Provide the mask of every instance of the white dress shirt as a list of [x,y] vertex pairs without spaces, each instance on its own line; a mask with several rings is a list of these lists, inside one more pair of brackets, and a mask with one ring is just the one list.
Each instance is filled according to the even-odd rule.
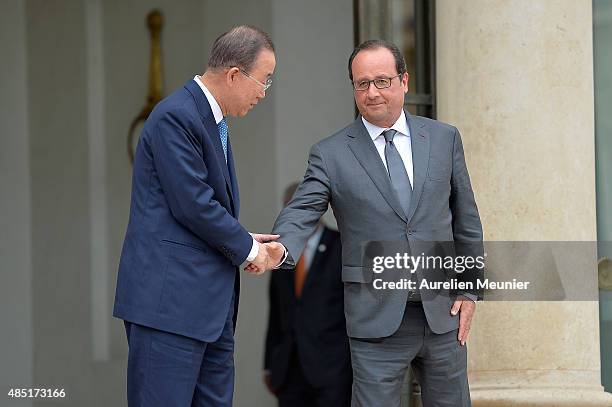
[[[410,133],[403,109],[398,119],[390,128],[397,131],[393,139],[394,144],[401,157],[410,180],[411,185],[414,186],[413,164]],[[388,129],[377,126],[369,122],[364,118],[362,117],[363,124],[371,137],[382,161],[386,169],[387,167],[386,158],[385,160],[384,150],[386,142],[382,132]]]
[[201,78],[198,74],[194,77],[194,81],[199,85],[207,99],[212,111],[216,124],[218,124],[223,118],[223,114],[220,106],[210,91],[206,87],[201,80]]
[[[220,106],[210,91],[206,87],[201,80],[200,75],[195,75],[194,80],[199,86],[202,90],[211,108],[216,124],[222,121],[224,117]],[[257,241],[253,237],[252,247],[246,260],[244,263],[253,261],[257,257],[259,250],[259,245]]]

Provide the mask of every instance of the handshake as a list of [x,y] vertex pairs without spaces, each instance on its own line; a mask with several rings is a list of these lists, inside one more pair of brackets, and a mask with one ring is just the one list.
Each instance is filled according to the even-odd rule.
[[279,235],[261,234],[251,234],[255,240],[259,243],[259,248],[257,256],[245,267],[245,271],[250,274],[259,275],[280,265],[285,256],[285,247],[281,244],[274,241],[280,237]]

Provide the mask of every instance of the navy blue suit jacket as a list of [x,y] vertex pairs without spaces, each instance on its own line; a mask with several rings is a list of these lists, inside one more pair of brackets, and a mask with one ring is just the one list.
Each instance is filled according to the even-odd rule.
[[227,317],[232,296],[236,292],[236,313],[238,300],[239,282],[238,266],[246,260],[252,246],[252,236],[238,223],[239,205],[238,188],[231,149],[228,145],[228,162],[226,163],[217,126],[209,104],[202,90],[194,80],[189,80],[184,87],[177,90],[159,103],[146,121],[136,150],[133,173],[130,215],[119,267],[114,309],[114,315],[127,321],[209,342],[216,340],[220,335]]

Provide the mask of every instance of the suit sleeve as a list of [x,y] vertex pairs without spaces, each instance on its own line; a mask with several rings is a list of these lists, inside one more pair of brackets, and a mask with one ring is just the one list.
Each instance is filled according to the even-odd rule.
[[325,164],[324,157],[318,145],[314,145],[311,149],[309,156],[307,169],[303,179],[290,202],[281,212],[276,220],[272,233],[281,235],[279,242],[283,244],[288,251],[289,255],[286,261],[282,264],[280,268],[295,268],[295,260],[300,257],[308,238],[314,230],[320,218],[327,210],[330,201],[331,191],[327,168]]
[[239,223],[214,197],[214,190],[207,184],[208,170],[202,154],[202,147],[199,137],[191,130],[195,128],[182,112],[169,112],[159,120],[153,134],[151,145],[154,163],[165,196],[172,214],[177,221],[211,246],[223,253],[237,267],[245,261],[252,246],[252,237]]
[[[475,257],[484,255],[482,226],[465,160],[461,136],[455,127],[453,142],[453,158],[451,182],[450,208],[452,213],[453,233],[455,244],[455,252],[457,256],[466,256]],[[457,275],[458,280],[473,282],[475,288],[477,279],[482,278],[484,270],[475,267]],[[474,288],[474,290],[458,294],[472,294],[466,296],[473,300],[483,295]]]

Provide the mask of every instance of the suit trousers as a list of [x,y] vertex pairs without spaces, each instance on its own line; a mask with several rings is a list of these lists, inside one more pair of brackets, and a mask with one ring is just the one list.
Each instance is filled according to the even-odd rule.
[[234,383],[234,346],[233,317],[234,299],[233,297],[223,331],[215,342],[210,343],[124,321],[129,348],[127,380],[128,407],[228,407],[232,406]]
[[296,350],[294,348],[284,383],[278,390],[278,407],[349,407],[351,398],[351,384],[350,375],[338,377],[332,382],[327,383],[322,386],[314,386],[310,384],[305,376]]
[[430,331],[421,302],[408,302],[399,328],[393,335],[383,338],[366,339],[350,338],[350,343],[353,372],[352,407],[391,407],[400,406],[401,389],[408,368],[412,365],[415,375],[421,386],[422,407],[471,407],[467,374],[467,346],[461,346],[457,338],[457,329],[440,335]]

